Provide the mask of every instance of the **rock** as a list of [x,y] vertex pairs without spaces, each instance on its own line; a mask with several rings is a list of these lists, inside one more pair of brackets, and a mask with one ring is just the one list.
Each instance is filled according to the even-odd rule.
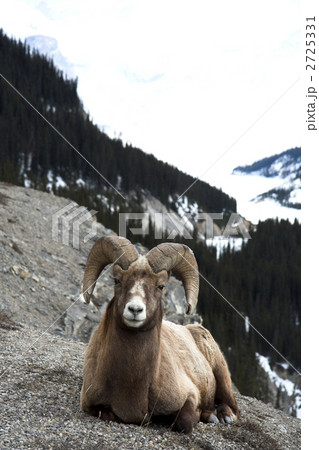
[[13,242],[9,242],[9,246],[14,249],[17,253],[22,254],[23,254],[23,253],[17,245],[17,244]]
[[31,278],[31,276],[27,271],[23,270],[21,270],[19,275],[21,276],[19,277],[25,280]]
[[12,273],[16,275],[20,275],[20,273],[22,269],[19,265],[13,265],[10,269]]

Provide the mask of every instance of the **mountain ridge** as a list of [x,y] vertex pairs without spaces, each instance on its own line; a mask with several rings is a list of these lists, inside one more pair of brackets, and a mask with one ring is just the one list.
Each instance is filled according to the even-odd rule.
[[274,184],[272,188],[257,195],[250,201],[257,203],[267,200],[271,200],[278,203],[284,207],[297,209],[301,209],[301,147],[296,147],[277,154],[259,160],[249,165],[236,167],[233,171],[234,175],[257,176],[274,179]]
[[[289,149],[278,154],[263,158],[251,164],[243,166],[238,166],[234,168],[233,172],[248,173],[250,174],[258,172],[258,174],[268,177],[272,177],[279,176],[284,178],[291,173],[291,164],[293,163],[297,165],[298,163],[297,172],[301,169],[301,147],[294,147],[296,148]],[[276,164],[280,163],[280,160],[282,160],[280,167],[275,167]]]

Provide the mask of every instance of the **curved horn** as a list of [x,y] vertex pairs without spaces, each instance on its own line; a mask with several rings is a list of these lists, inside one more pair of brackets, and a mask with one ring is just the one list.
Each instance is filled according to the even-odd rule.
[[156,273],[164,269],[168,271],[172,270],[179,274],[183,282],[188,306],[186,313],[189,314],[194,311],[198,300],[199,281],[198,266],[194,255],[191,249],[187,246],[183,244],[169,243],[163,243],[149,251],[146,257],[153,271]]
[[109,236],[105,237],[102,237],[97,240],[93,246],[88,256],[84,275],[82,292],[85,300],[88,303],[95,287],[96,280],[105,266],[112,263],[118,264],[125,270],[127,270],[131,263],[138,258],[138,254],[133,244],[127,239],[117,236]]

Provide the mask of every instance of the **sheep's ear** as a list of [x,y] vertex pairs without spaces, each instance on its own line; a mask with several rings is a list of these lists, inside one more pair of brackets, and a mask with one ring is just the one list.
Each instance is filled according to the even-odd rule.
[[123,276],[124,271],[125,272],[118,264],[114,264],[113,269],[113,278],[121,280]]
[[169,278],[169,274],[165,269],[157,274],[157,280],[156,284],[159,285],[166,285],[167,282]]

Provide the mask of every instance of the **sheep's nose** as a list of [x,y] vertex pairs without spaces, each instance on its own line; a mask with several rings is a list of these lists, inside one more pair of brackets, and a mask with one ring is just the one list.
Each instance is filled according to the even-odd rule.
[[142,325],[146,318],[146,307],[142,300],[139,298],[134,297],[131,301],[127,303],[124,309],[123,315],[124,321],[129,327],[133,326],[134,327],[138,327]]
[[142,307],[139,305],[129,305],[128,308],[129,311],[135,316],[140,313],[143,312],[143,307]]

